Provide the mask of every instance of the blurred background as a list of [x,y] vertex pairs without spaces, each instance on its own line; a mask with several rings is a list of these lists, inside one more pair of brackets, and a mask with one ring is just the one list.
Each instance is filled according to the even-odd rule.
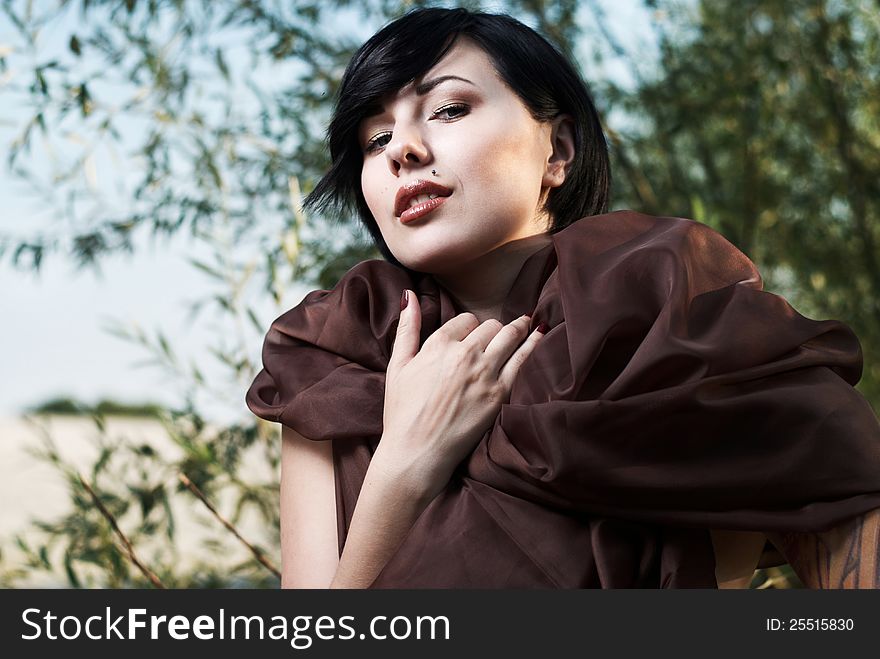
[[[400,2],[192,0],[62,1],[0,0],[0,315],[3,335],[0,363],[0,587],[278,587],[278,426],[255,419],[244,406],[244,393],[260,367],[261,341],[271,321],[315,288],[330,288],[349,267],[366,258],[380,258],[352,218],[304,216],[299,203],[328,165],[324,132],[340,76],[352,52],[383,24],[417,6],[457,6],[453,3]],[[736,2],[605,0],[545,2],[531,0],[457,5],[511,14],[553,40],[577,62],[602,115],[611,150],[614,180],[612,207],[693,218],[716,228],[758,264],[768,290],[785,296],[804,316],[848,322],[861,339],[866,366],[858,387],[877,411],[880,389],[880,4],[853,0],[744,0]],[[799,587],[789,567],[756,571],[753,588]]]

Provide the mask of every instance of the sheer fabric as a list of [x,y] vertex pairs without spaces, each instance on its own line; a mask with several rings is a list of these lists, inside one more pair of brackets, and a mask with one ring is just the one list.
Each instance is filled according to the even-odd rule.
[[[709,529],[819,531],[880,506],[880,423],[866,400],[854,387],[862,375],[862,354],[858,339],[846,323],[802,317],[783,297],[764,291],[755,264],[717,232],[692,220],[623,211],[583,218],[552,236],[552,242],[527,258],[501,312],[504,324],[524,313],[532,314],[532,327],[543,321],[551,328],[520,369],[509,400],[468,459],[461,464],[445,490],[426,508],[372,587],[503,588],[658,587],[716,587],[715,564]],[[331,291],[315,291],[272,323],[263,347],[263,367],[245,397],[255,415],[287,425],[314,441],[333,441],[341,551],[363,478],[382,431],[384,377],[397,325],[401,290],[408,288],[418,295],[422,313],[422,341],[462,310],[433,277],[372,259],[352,267]]]

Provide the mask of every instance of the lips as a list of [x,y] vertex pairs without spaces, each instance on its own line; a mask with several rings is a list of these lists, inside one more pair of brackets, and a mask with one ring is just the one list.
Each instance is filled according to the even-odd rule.
[[452,190],[435,182],[420,179],[404,185],[398,190],[395,200],[395,215],[400,218],[402,222],[410,221],[433,210],[444,202],[446,197],[452,195]]

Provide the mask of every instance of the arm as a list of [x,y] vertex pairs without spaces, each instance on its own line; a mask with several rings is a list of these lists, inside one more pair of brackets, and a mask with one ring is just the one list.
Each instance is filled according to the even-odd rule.
[[413,470],[401,471],[378,450],[371,461],[353,515],[343,554],[339,558],[334,477],[331,442],[309,440],[287,426],[282,426],[281,493],[281,528],[282,588],[365,588],[371,584],[429,501],[418,481],[412,476]]
[[382,451],[383,436],[369,466],[355,507],[345,545],[336,573],[329,588],[367,588],[376,578],[424,509],[433,497],[422,484],[426,480],[415,477],[413,471],[397,466],[396,462],[388,459]]
[[336,518],[335,487],[331,441],[311,441],[288,427],[282,426],[281,476],[280,487],[280,531],[282,566],[282,588],[326,588],[336,571],[339,557]]
[[382,437],[371,459],[351,519],[342,555],[338,558],[332,455],[330,442],[311,442],[288,429],[287,456],[282,465],[282,557],[285,586],[347,588],[370,587],[430,501],[446,486],[456,466],[464,460],[491,425],[508,396],[517,372],[547,329],[542,325],[529,333],[529,316],[523,316],[505,325],[493,319],[480,323],[472,313],[462,313],[447,322],[420,346],[421,318],[417,296],[407,293],[386,374]]
[[843,589],[880,588],[880,508],[846,521],[828,531],[812,533],[767,533],[768,537],[785,557],[805,586],[818,589]]

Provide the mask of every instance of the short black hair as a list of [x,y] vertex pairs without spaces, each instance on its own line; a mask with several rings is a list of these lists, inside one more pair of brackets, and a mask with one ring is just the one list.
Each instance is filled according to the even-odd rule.
[[555,233],[581,217],[607,212],[611,179],[608,151],[599,116],[586,85],[572,64],[555,46],[529,27],[508,15],[473,12],[463,9],[425,8],[412,11],[388,24],[361,46],[349,62],[340,84],[335,110],[327,132],[332,165],[305,200],[306,209],[321,211],[333,206],[338,212],[350,211],[353,205],[382,255],[389,261],[401,266],[387,246],[365,200],[360,184],[363,154],[358,141],[358,124],[384,95],[397,91],[424,74],[439,62],[460,36],[470,38],[487,53],[504,82],[519,96],[536,121],[548,121],[561,114],[569,114],[574,120],[575,156],[563,184],[549,193],[545,207],[553,219],[549,233]]

